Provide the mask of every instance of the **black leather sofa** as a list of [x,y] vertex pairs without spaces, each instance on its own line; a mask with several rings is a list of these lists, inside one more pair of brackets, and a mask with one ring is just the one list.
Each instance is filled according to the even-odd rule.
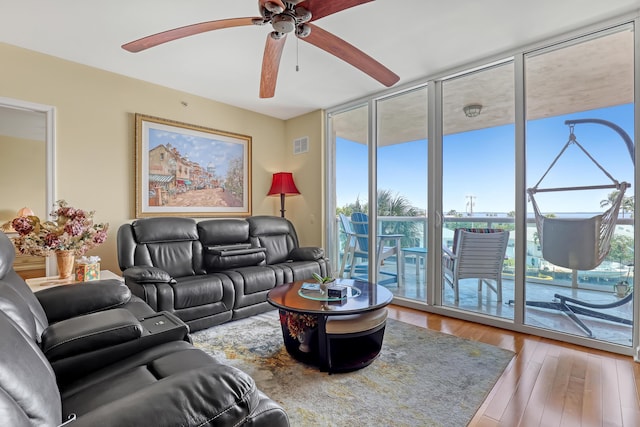
[[216,219],[197,222],[191,218],[173,217],[144,218],[121,226],[118,231],[118,261],[127,285],[133,293],[143,299],[154,309],[171,312],[188,324],[193,331],[274,309],[266,301],[267,292],[277,285],[311,278],[314,272],[322,276],[331,275],[330,264],[319,247],[300,247],[295,229],[287,219],[273,216],[254,216],[243,219]]
[[242,371],[220,363],[191,345],[186,324],[169,313],[157,313],[117,280],[110,280],[51,288],[34,293],[13,269],[15,250],[5,233],[0,234],[0,424],[10,426],[119,426],[289,426],[288,419],[283,409],[257,389],[253,380]]

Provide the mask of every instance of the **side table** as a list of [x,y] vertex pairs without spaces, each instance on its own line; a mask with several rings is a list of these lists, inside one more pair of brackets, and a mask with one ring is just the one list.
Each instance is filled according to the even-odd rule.
[[[48,276],[46,277],[31,278],[25,280],[28,285],[32,290],[34,292],[44,289],[76,283],[85,283],[89,284],[93,281],[85,282],[77,282],[74,278],[64,279],[60,279],[59,276]],[[124,280],[122,277],[108,270],[100,270],[100,280],[109,279],[114,279],[122,281]]]

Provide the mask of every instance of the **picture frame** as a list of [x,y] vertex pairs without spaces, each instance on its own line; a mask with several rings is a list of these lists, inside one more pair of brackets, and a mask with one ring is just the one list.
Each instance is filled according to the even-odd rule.
[[136,218],[158,216],[219,217],[251,216],[251,148],[252,138],[248,136],[136,113],[135,117],[136,199]]

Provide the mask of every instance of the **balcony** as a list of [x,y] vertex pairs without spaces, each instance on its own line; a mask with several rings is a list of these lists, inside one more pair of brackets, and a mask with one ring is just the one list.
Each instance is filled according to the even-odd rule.
[[[596,304],[614,303],[622,299],[614,292],[614,284],[625,280],[633,289],[634,277],[633,266],[626,265],[624,261],[608,258],[593,270],[576,272],[550,264],[543,259],[536,240],[536,230],[534,219],[527,221],[527,236],[525,296],[527,301],[539,301],[552,302],[556,293]],[[484,290],[478,295],[475,278],[461,281],[459,302],[455,303],[452,287],[444,285],[442,305],[486,315],[509,319],[514,319],[514,304],[508,303],[515,298],[514,286],[515,256],[515,232],[511,231],[503,272],[503,303],[497,303],[495,293]],[[426,303],[426,259],[405,253],[403,264],[404,277],[400,287],[395,283],[386,286],[397,297]],[[525,324],[585,337],[585,332],[565,314],[555,310],[526,306]],[[514,218],[504,216],[444,217],[443,244],[451,247],[454,229],[460,227],[514,229]],[[632,327],[627,325],[579,315],[580,319],[589,327],[596,339],[625,346],[632,345]],[[403,240],[403,247],[426,247],[427,221],[426,217],[379,217],[378,231],[398,222],[411,222],[416,224],[419,231]],[[613,240],[619,235],[633,239],[633,218],[619,218]],[[633,304],[629,303],[615,308],[600,311],[626,319],[633,319]],[[386,259],[382,269],[394,274],[398,258]],[[343,238],[338,240],[341,246],[338,254],[342,255]],[[633,259],[633,247],[628,247],[629,255]]]

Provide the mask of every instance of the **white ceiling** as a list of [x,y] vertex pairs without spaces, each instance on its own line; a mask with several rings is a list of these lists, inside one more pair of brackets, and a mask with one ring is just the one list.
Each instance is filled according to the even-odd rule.
[[[290,35],[283,53],[275,97],[261,100],[258,95],[262,54],[269,27],[242,27],[225,29],[189,37],[134,54],[120,48],[121,44],[158,32],[198,22],[230,18],[258,16],[257,0],[104,0],[100,1],[54,0],[0,0],[0,41],[175,89],[285,120],[320,108],[327,108],[385,89],[381,84],[351,66],[315,47]],[[385,65],[401,77],[398,85],[443,72],[468,63],[540,41],[549,37],[640,9],[640,0],[455,0],[376,0],[318,20],[315,24],[356,46]],[[295,72],[297,56],[301,71]]]

